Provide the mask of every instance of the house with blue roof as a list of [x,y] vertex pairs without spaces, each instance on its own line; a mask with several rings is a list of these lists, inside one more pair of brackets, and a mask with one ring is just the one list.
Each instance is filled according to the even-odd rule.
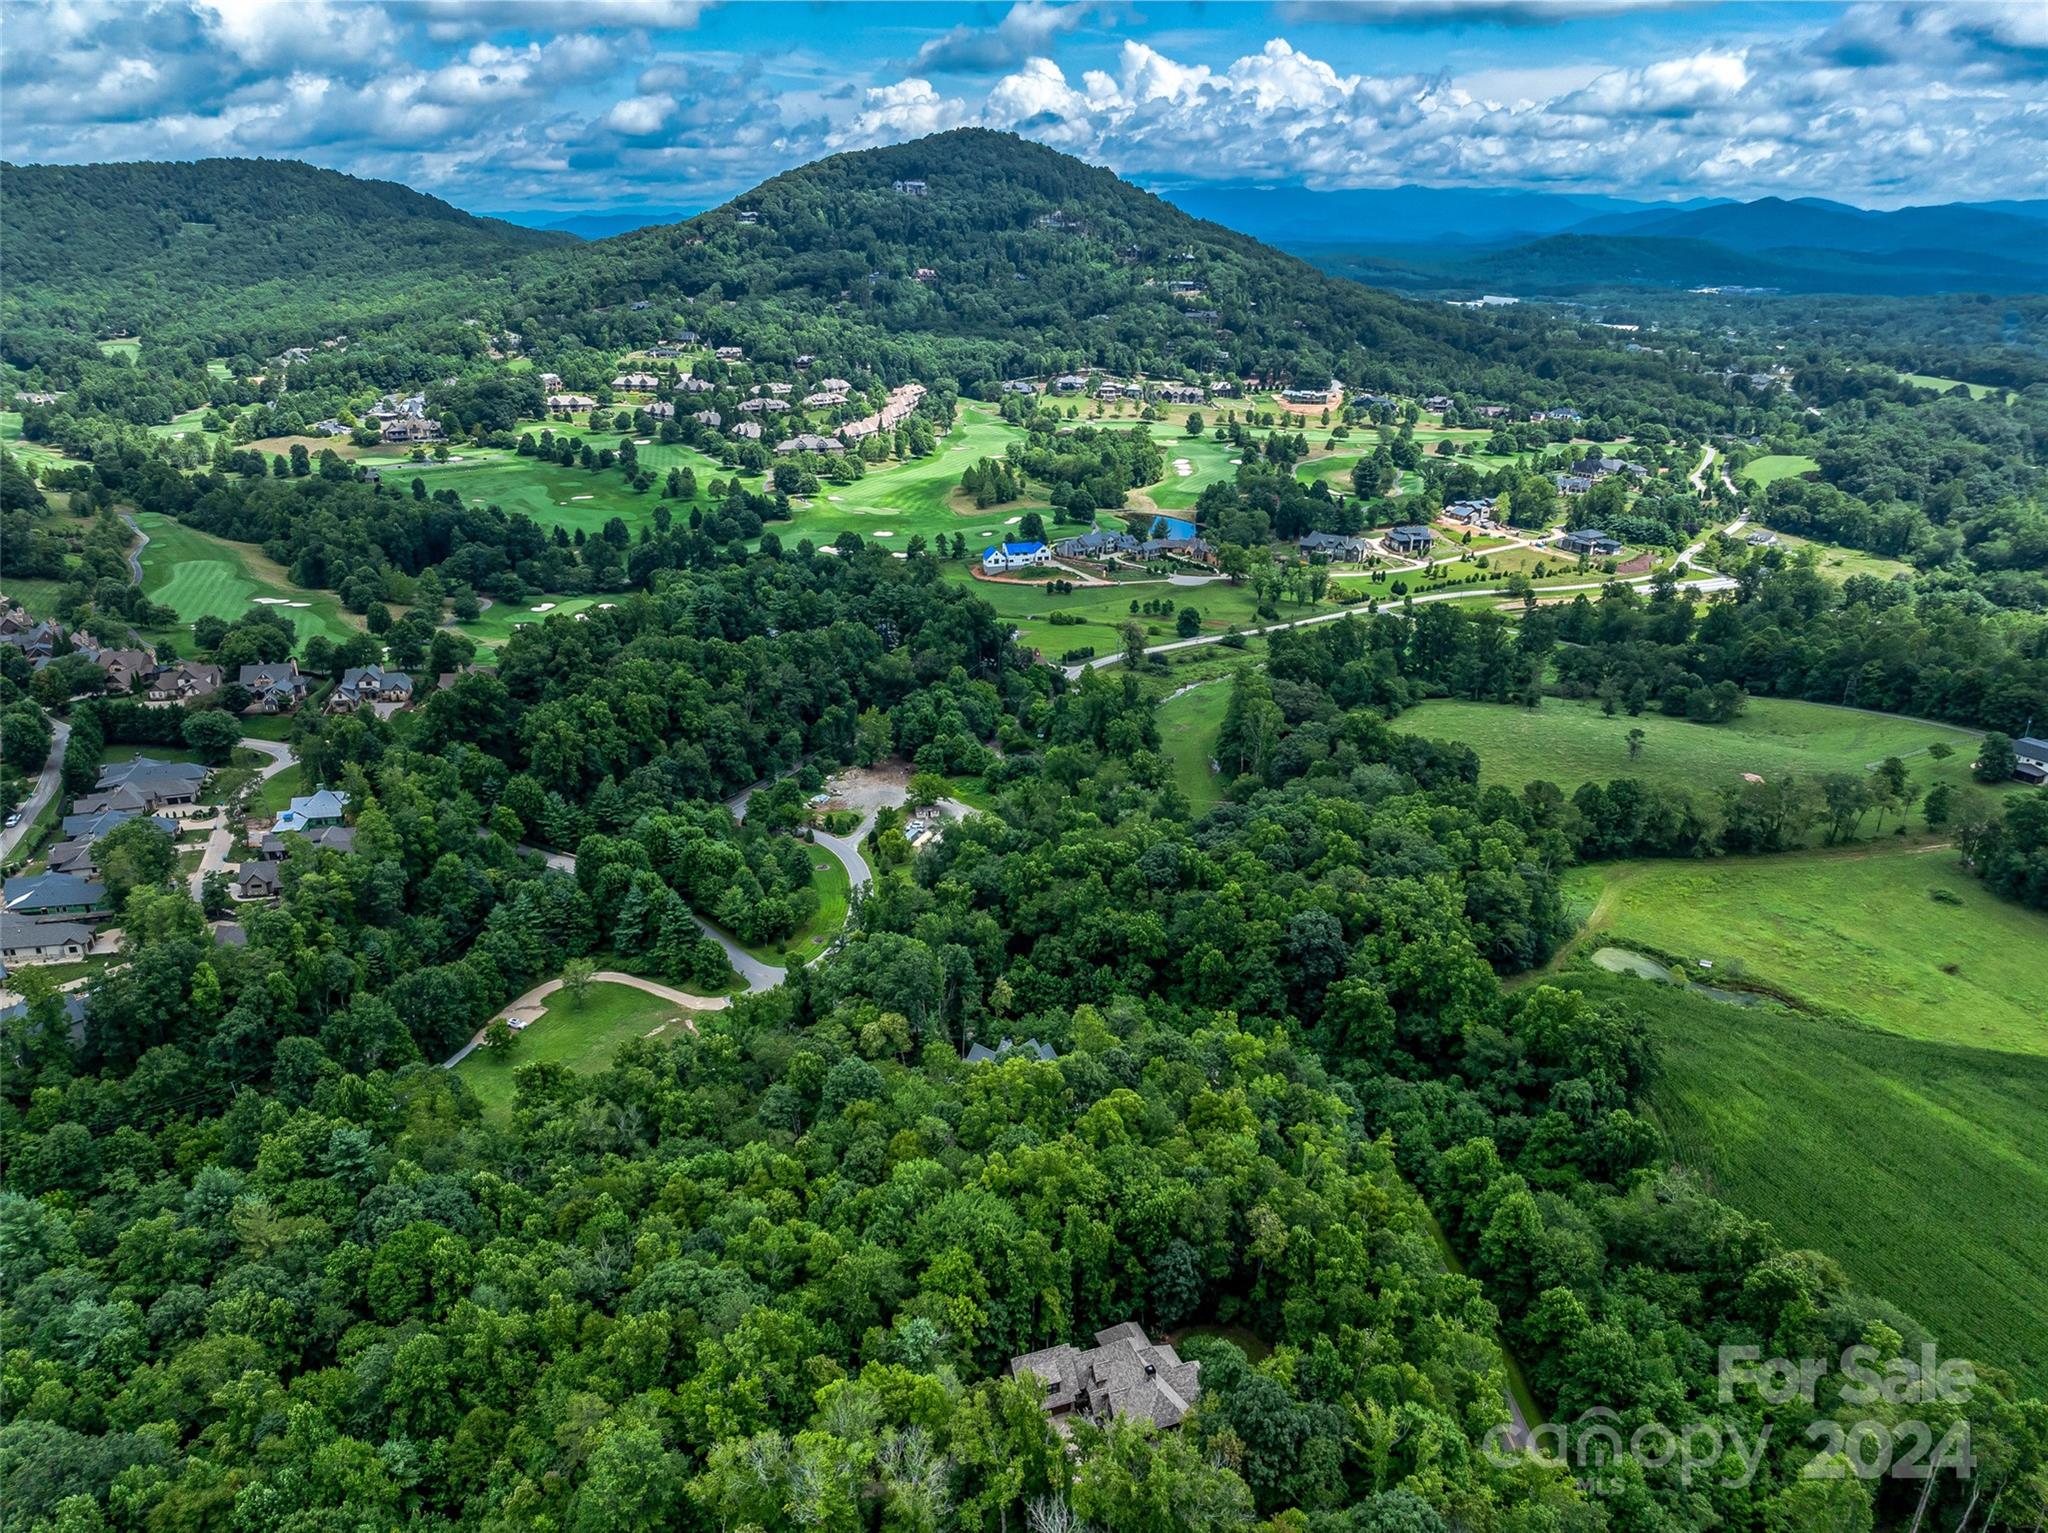
[[1020,569],[1049,565],[1052,561],[1052,551],[1043,540],[1023,542],[1004,542],[985,549],[981,560],[984,571],[990,573],[1005,573]]

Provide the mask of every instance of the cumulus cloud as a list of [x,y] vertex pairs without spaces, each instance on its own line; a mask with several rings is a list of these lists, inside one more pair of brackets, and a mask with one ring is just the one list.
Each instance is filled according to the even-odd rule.
[[1054,4],[1054,0],[1017,0],[994,28],[976,28],[960,25],[922,44],[909,67],[916,71],[984,73],[1012,67],[1046,51],[1054,38],[1079,26],[1093,8],[1089,3]]
[[862,147],[923,136],[960,125],[968,115],[961,100],[941,97],[925,79],[912,78],[865,91],[857,115],[827,139],[828,146],[835,149]]
[[1286,0],[1278,9],[1283,22],[1336,22],[1409,27],[1451,26],[1554,27],[1576,20],[1638,12],[1677,9],[1708,3],[1712,0]]
[[569,14],[544,13],[529,0],[411,0],[433,40],[456,41],[512,29],[532,28],[539,22],[554,26],[568,22],[585,29],[692,30],[716,0],[584,0]]

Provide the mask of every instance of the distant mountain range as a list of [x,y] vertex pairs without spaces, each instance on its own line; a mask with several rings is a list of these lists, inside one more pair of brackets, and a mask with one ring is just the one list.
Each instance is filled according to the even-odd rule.
[[1874,211],[1816,198],[1643,203],[1596,196],[1413,187],[1318,192],[1300,188],[1205,186],[1162,188],[1162,194],[1186,210],[1280,245],[1335,273],[1377,285],[1456,296],[1491,291],[1528,297],[1619,286],[1667,287],[1746,286],[1797,292],[1916,294],[1953,291],[2048,292],[2048,200],[1958,204]]

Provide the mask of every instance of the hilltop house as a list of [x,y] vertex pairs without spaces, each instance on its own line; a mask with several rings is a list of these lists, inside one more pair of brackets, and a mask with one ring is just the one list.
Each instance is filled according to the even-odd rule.
[[1397,554],[1414,556],[1426,554],[1435,540],[1435,533],[1426,526],[1414,524],[1393,527],[1383,540],[1389,550]]
[[299,672],[294,659],[278,662],[246,664],[238,668],[237,683],[251,694],[252,700],[246,711],[273,714],[290,711],[297,708],[309,692],[309,683]]
[[1052,551],[1042,540],[1024,542],[1005,542],[985,549],[981,560],[984,571],[991,573],[1006,573],[1015,570],[1048,565],[1052,562]]
[[1015,1378],[1035,1378],[1043,1386],[1042,1406],[1055,1428],[1065,1436],[1075,1416],[1103,1427],[1115,1416],[1146,1420],[1163,1429],[1178,1426],[1200,1395],[1199,1363],[1181,1361],[1172,1345],[1155,1345],[1138,1323],[1129,1321],[1095,1332],[1095,1347],[1084,1351],[1066,1343],[1013,1358],[1008,1369]]

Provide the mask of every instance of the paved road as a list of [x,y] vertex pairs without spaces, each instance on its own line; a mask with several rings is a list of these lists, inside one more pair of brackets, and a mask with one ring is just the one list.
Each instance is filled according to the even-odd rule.
[[[218,815],[218,822],[208,836],[199,864],[188,880],[189,894],[195,902],[201,901],[204,880],[208,873],[227,870],[235,848],[233,835],[228,827],[228,806],[223,805]],[[245,791],[249,792],[295,763],[295,758],[286,744],[245,736],[237,742],[239,746],[258,752],[267,758]]]
[[150,542],[148,535],[142,530],[129,512],[120,512],[120,517],[137,539],[136,543],[125,555],[132,577],[132,582],[140,588],[144,578],[140,556],[142,548]]
[[18,846],[31,832],[38,816],[50,802],[60,786],[63,761],[68,748],[70,725],[53,717],[51,747],[47,761],[40,772],[30,793],[18,807],[19,824],[0,832],[0,860],[12,857]]
[[[1446,589],[1403,598],[1391,598],[1380,606],[1380,614],[1399,614],[1408,603],[1417,604],[1490,596],[1510,596],[1506,588],[1446,588]],[[1260,627],[1238,630],[1248,638],[1336,620],[1353,615],[1365,615],[1362,604]],[[1654,575],[1624,580],[1579,583],[1541,587],[1538,596],[1602,589],[1614,584],[1642,587],[1650,584]],[[1221,643],[1227,635],[1208,634],[1149,646],[1143,653],[1153,655]],[[1122,653],[1100,656],[1062,668],[1069,680],[1078,679],[1084,670],[1103,668],[1123,662]],[[1702,594],[1736,588],[1734,580],[1718,576],[1681,582],[1683,589]],[[1696,543],[1680,557],[1687,563],[1696,556],[1703,543]],[[1742,525],[1739,518],[1730,530]]]
[[[591,977],[593,982],[615,984],[639,990],[667,1001],[687,1011],[710,1011],[723,1009],[730,1004],[729,998],[697,996],[642,977],[615,971],[596,971]],[[529,1027],[548,1010],[542,1003],[562,988],[563,980],[555,978],[536,986],[500,1010],[497,1015],[509,1018],[525,1013]],[[468,1043],[441,1064],[443,1069],[453,1069],[480,1045],[484,1033],[481,1029]],[[695,1032],[695,1024],[685,1017],[685,1025]]]

